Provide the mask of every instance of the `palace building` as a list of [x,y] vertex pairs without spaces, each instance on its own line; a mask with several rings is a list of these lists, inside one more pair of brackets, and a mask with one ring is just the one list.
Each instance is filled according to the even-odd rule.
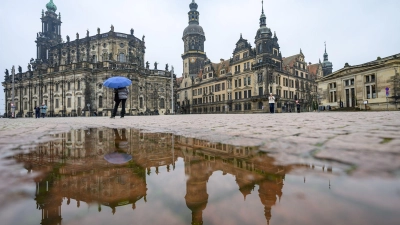
[[[153,113],[166,114],[170,113],[171,107],[171,80],[174,76],[168,68],[168,63],[165,69],[157,69],[157,63],[154,63],[154,69],[149,69],[149,63],[145,61],[145,37],[139,38],[134,35],[135,30],[131,29],[129,34],[115,32],[113,24],[108,32],[101,33],[99,27],[96,34],[90,34],[88,30],[83,38],[77,32],[75,41],[68,36],[64,42],[61,36],[61,14],[56,14],[57,7],[51,0],[46,6],[47,10],[41,14],[42,30],[37,35],[36,41],[37,53],[36,58],[31,59],[26,72],[19,66],[14,78],[14,100],[16,117],[31,117],[35,106],[45,103],[48,107],[47,116],[66,116],[89,115],[94,112],[103,116],[111,115],[114,103],[113,96],[113,90],[103,86],[103,82],[108,78],[114,76],[123,76],[132,80],[132,84],[129,88],[130,93],[126,105],[127,115],[149,114]],[[11,73],[6,69],[3,85],[5,93],[6,114],[11,114],[12,92],[13,79]]]
[[332,72],[332,64],[328,60],[328,55],[324,56],[324,63],[312,66],[312,75],[309,70],[311,65],[307,64],[302,49],[298,54],[287,57],[282,57],[277,35],[267,27],[263,6],[259,22],[260,26],[256,33],[253,47],[250,42],[240,35],[230,59],[222,59],[218,62],[213,62],[206,57],[204,43],[206,39],[203,28],[199,24],[199,18],[198,5],[193,0],[189,7],[189,24],[184,31],[183,36],[184,45],[183,64],[183,72],[182,77],[177,79],[177,110],[181,113],[223,113],[230,112],[241,113],[266,112],[269,93],[273,93],[276,98],[276,106],[277,112],[287,112],[294,109],[296,100],[300,100],[303,110],[309,111],[315,108],[317,100],[316,96],[317,86],[315,80],[319,74]]

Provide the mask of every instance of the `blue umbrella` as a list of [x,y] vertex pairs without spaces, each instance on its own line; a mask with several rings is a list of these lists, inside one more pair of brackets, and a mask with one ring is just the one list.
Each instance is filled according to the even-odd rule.
[[124,153],[113,152],[105,155],[104,158],[107,162],[114,164],[123,164],[129,162],[131,159],[132,161],[132,156],[128,154]]
[[131,81],[131,80],[125,77],[121,77],[117,76],[116,77],[112,77],[107,79],[103,84],[105,86],[111,88],[124,88],[122,87],[130,86],[132,82]]

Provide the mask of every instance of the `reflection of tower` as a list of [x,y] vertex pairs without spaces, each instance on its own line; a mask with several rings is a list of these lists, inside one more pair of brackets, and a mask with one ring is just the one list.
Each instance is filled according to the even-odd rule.
[[261,202],[264,206],[265,217],[267,221],[267,225],[269,222],[272,216],[271,211],[272,206],[275,205],[278,196],[280,201],[280,199],[282,195],[283,182],[283,178],[279,177],[280,178],[276,177],[276,180],[269,180],[269,179],[262,181],[259,185],[259,195]]
[[49,192],[53,183],[51,178],[53,174],[50,173],[50,179],[45,178],[45,179],[36,181],[36,197],[35,199],[37,203],[37,207],[41,212],[42,218],[41,225],[60,225],[62,220],[61,213],[62,198],[55,198],[55,196],[52,196],[52,192]]
[[185,173],[188,177],[186,184],[186,194],[185,198],[187,207],[192,211],[192,224],[203,224],[202,213],[206,207],[208,202],[207,185],[208,180],[212,172],[208,168],[207,162],[201,159],[197,160],[193,157],[189,156],[185,156]]

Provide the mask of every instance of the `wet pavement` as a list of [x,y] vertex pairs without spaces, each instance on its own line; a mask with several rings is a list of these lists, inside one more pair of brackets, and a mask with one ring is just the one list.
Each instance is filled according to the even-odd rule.
[[0,175],[3,181],[0,185],[0,219],[6,224],[127,224],[133,221],[137,224],[337,224],[399,224],[400,198],[400,112],[370,112],[366,113],[302,113],[298,114],[208,115],[146,116],[111,120],[104,117],[80,118],[0,119]]

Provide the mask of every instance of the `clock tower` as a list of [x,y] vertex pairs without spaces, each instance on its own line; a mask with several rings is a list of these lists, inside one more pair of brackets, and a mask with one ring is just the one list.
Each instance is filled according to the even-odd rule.
[[199,24],[199,13],[197,10],[198,6],[195,0],[192,0],[192,2],[189,6],[190,10],[188,14],[189,24],[184,30],[182,39],[184,42],[184,54],[182,54],[183,64],[183,72],[182,76],[185,78],[192,78],[194,79],[203,67],[204,62],[207,58],[206,54],[204,51],[204,43],[206,39],[203,29]]

